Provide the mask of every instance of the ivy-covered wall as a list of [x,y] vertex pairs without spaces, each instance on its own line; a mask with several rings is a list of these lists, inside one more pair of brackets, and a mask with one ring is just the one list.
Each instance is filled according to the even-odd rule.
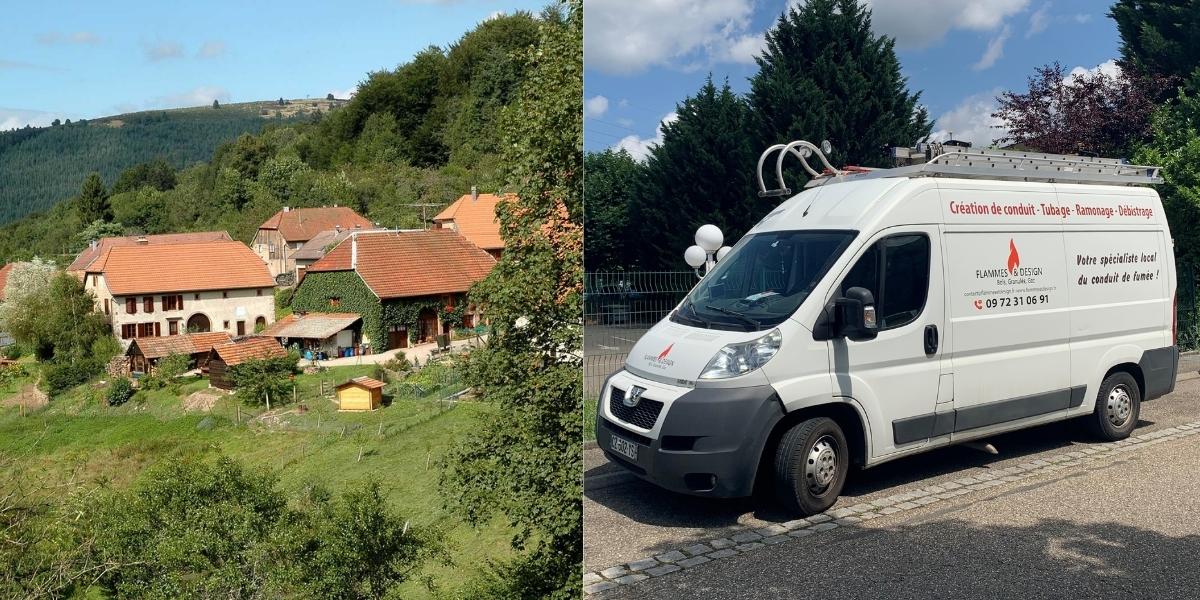
[[[420,312],[427,308],[437,311],[442,323],[449,323],[452,328],[462,327],[468,301],[461,295],[456,295],[453,309],[449,310],[444,305],[441,297],[429,297],[380,301],[355,272],[351,271],[334,272],[314,272],[306,274],[301,284],[297,288],[291,304],[293,311],[322,312],[350,312],[362,315],[364,333],[369,339],[373,351],[378,352],[387,346],[387,328],[394,326],[407,328],[411,342],[416,340]],[[331,306],[330,298],[337,298],[341,301],[337,307]]]

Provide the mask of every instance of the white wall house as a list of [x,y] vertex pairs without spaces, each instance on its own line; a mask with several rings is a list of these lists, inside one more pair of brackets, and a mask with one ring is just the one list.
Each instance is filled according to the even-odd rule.
[[84,280],[85,288],[95,294],[97,309],[109,317],[115,335],[124,342],[137,338],[166,336],[192,332],[227,332],[235,336],[250,334],[274,322],[273,280],[266,266],[254,252],[240,242],[224,241],[173,245],[113,247],[88,267]]

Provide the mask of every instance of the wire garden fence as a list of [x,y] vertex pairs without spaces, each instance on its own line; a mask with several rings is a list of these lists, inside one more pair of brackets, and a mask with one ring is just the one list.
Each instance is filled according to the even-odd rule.
[[639,337],[652,325],[667,315],[686,295],[698,280],[693,271],[615,271],[611,272],[594,272],[585,274],[584,298],[585,348],[585,388],[588,398],[594,399],[607,377],[621,368],[628,353]]

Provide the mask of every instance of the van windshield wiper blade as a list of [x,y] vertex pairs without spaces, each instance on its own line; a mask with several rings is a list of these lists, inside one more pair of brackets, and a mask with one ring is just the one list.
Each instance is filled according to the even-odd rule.
[[692,314],[691,319],[699,323],[706,328],[711,328],[711,324],[707,321],[699,316],[695,308],[694,302],[690,301],[688,303],[688,308]]
[[732,316],[758,329],[762,329],[762,326],[760,322],[744,314],[727,308],[710,305],[705,305],[706,309],[712,310]]

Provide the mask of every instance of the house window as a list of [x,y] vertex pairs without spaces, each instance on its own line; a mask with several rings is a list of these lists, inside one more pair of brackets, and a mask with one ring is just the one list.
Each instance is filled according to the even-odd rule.
[[104,313],[105,315],[109,315],[111,314],[110,309],[110,301],[107,297],[104,301]]
[[222,298],[228,299],[228,292],[226,291],[222,291]]
[[122,339],[128,339],[132,338],[136,336],[136,325],[132,324],[125,324],[121,326],[121,335]]
[[198,293],[194,294],[194,299],[195,301],[199,301],[200,299],[200,295],[201,294]]
[[330,297],[329,300],[329,304],[331,308],[336,308],[341,306],[341,301],[340,297]]
[[137,301],[135,297],[130,297],[125,300],[126,307],[125,312],[128,314],[137,314]]
[[161,301],[163,310],[166,311],[176,310],[175,303],[175,296],[162,296]]
[[224,322],[223,320],[223,328],[224,330],[228,330],[229,328],[229,321],[225,320]]
[[93,274],[92,279],[92,287],[97,287],[98,283],[98,276]]
[[261,289],[257,289],[257,296],[261,296],[260,297],[263,295],[263,290]]
[[463,318],[463,327],[467,329],[472,329],[475,327],[474,320],[474,314],[465,314]]
[[236,324],[237,335],[242,336],[246,335],[245,321],[237,321]]
[[168,335],[174,336],[179,334],[178,326],[179,324],[177,320],[168,321]]
[[154,312],[154,298],[151,296],[147,296],[143,298],[143,306],[144,312],[149,313]]
[[136,337],[140,338],[145,337],[155,337],[155,327],[158,323],[140,323],[136,325]]

